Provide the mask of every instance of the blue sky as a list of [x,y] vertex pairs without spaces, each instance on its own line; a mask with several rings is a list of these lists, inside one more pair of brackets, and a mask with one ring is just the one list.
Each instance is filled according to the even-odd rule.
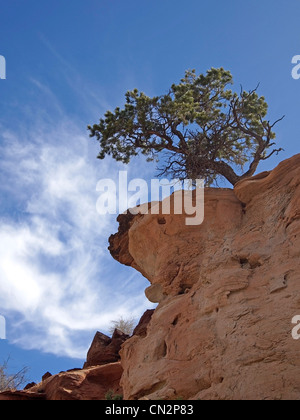
[[0,340],[0,360],[12,355],[12,369],[25,365],[30,367],[29,379],[37,381],[46,370],[56,372],[81,365],[96,330],[107,332],[111,320],[121,315],[138,318],[151,305],[143,295],[148,282],[132,269],[121,266],[111,258],[107,250],[107,238],[118,229],[114,216],[101,217],[96,211],[98,179],[109,177],[117,178],[119,170],[129,169],[129,178],[155,176],[155,167],[137,158],[127,168],[108,159],[101,162],[96,160],[97,144],[88,138],[87,124],[94,123],[107,110],[123,104],[125,91],[136,87],[151,96],[165,93],[171,84],[180,80],[186,69],[194,68],[200,73],[212,67],[223,67],[231,71],[237,88],[242,84],[245,89],[252,89],[260,82],[259,93],[265,96],[269,106],[269,119],[275,120],[285,114],[286,118],[276,128],[278,144],[286,151],[260,165],[260,170],[272,169],[282,160],[299,152],[298,141],[300,82],[291,77],[292,57],[300,53],[299,2],[295,0],[231,0],[227,1],[175,0],[58,0],[44,1],[0,0],[0,54],[7,59],[7,80],[0,80],[0,312],[7,320],[7,340]]

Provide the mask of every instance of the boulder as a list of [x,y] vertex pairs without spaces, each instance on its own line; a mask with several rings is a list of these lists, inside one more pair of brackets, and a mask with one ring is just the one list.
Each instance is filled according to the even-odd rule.
[[87,355],[87,360],[85,364],[84,363],[84,368],[116,362],[120,360],[120,356],[119,354],[122,344],[130,337],[119,330],[117,328],[113,334],[112,338],[111,338],[100,332],[97,332],[94,338],[90,348]]

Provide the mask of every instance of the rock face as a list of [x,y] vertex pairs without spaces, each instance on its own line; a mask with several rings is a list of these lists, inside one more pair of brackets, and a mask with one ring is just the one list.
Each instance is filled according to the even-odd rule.
[[133,336],[122,345],[121,360],[124,371],[121,382],[125,399],[172,399],[180,397],[188,399],[300,399],[300,342],[292,338],[292,318],[300,313],[300,285],[299,280],[300,242],[300,154],[281,163],[276,169],[242,181],[236,185],[235,190],[223,189],[205,189],[205,218],[201,226],[185,226],[185,215],[164,215],[164,224],[161,215],[123,215],[118,218],[121,225],[118,233],[110,238],[110,249],[114,258],[139,270],[152,283],[145,295],[159,304],[143,334]]
[[150,323],[154,310],[147,310],[143,315],[140,320],[133,332],[133,336],[137,335],[138,336],[146,336],[147,332],[148,324]]

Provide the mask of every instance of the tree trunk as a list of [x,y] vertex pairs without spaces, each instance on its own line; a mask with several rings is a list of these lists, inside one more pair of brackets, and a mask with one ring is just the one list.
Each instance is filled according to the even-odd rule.
[[219,174],[223,176],[234,186],[242,177],[237,175],[231,167],[231,166],[226,163],[222,161],[217,161],[213,163],[214,169],[214,170]]

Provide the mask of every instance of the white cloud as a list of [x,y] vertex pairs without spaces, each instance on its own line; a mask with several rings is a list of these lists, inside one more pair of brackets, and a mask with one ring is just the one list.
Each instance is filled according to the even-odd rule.
[[16,132],[3,126],[0,150],[0,175],[2,179],[0,190],[3,212],[0,222],[0,313],[9,318],[7,337],[22,346],[74,357],[84,357],[92,334],[98,329],[107,330],[110,321],[122,315],[138,317],[150,305],[143,296],[143,290],[147,284],[140,281],[141,276],[127,268],[123,268],[113,261],[106,249],[108,236],[116,230],[115,216],[99,216],[96,211],[97,192],[96,185],[99,178],[109,177],[121,167],[109,160],[97,163],[85,133],[65,116],[51,123],[40,118],[33,125],[18,127]]

